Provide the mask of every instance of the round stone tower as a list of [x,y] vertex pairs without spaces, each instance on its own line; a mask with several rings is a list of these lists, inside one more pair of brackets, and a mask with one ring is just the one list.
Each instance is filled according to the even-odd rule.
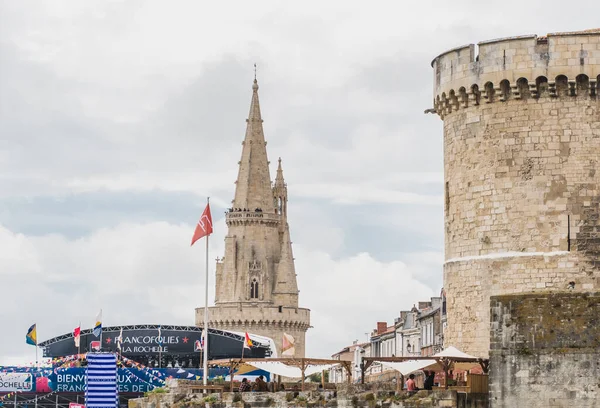
[[585,292],[600,289],[600,100],[598,96],[600,77],[600,29],[580,32],[548,34],[545,38],[532,35],[486,41],[478,44],[478,54],[474,45],[459,47],[446,52],[434,59],[434,110],[444,122],[445,220],[445,246],[444,287],[447,297],[448,326],[444,340],[445,345],[453,345],[468,353],[484,357],[488,355],[490,332],[490,296],[522,292],[553,291],[569,291]]

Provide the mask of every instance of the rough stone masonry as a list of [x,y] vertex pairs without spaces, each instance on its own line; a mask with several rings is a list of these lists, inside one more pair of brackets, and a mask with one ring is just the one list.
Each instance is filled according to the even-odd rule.
[[585,294],[573,293],[548,293],[493,296],[491,302],[490,397],[491,408],[529,407],[533,408],[564,407],[592,408],[600,405],[600,292]]
[[528,292],[550,293],[568,290],[581,293],[600,289],[600,104],[598,96],[600,77],[600,29],[570,33],[556,33],[541,37],[531,35],[480,42],[477,55],[474,44],[444,52],[433,60],[434,80],[434,111],[443,119],[445,174],[445,248],[444,287],[447,297],[448,326],[444,340],[445,346],[452,345],[470,354],[487,358],[490,344],[490,296]]

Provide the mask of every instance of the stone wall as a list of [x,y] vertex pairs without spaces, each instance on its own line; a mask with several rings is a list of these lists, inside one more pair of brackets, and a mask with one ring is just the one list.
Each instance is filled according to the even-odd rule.
[[566,293],[506,295],[491,297],[490,401],[493,408],[529,407],[533,408],[562,407],[597,407],[600,400],[600,292],[580,294],[570,292]]
[[435,82],[435,110],[444,121],[445,197],[445,246],[444,287],[447,297],[448,326],[444,338],[445,346],[452,345],[470,354],[487,357],[489,349],[489,296],[525,292],[553,292],[569,288],[581,292],[600,289],[600,187],[600,99],[597,94],[600,69],[600,32],[550,35],[546,38],[527,36],[480,43],[477,59],[472,45],[446,52],[434,60]]
[[488,397],[484,394],[466,394],[453,391],[420,391],[413,395],[409,395],[405,392],[397,393],[387,390],[385,386],[375,389],[362,386],[351,386],[337,391],[309,391],[305,392],[295,391],[271,393],[257,392],[239,393],[224,393],[222,399],[217,393],[206,396],[198,392],[189,392],[183,387],[178,387],[162,394],[152,393],[143,398],[129,400],[129,408],[231,408],[285,408],[314,407],[369,408],[488,408]]

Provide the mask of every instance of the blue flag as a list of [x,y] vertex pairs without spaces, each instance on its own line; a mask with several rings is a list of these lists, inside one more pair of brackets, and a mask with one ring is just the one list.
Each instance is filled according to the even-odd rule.
[[28,330],[26,336],[26,343],[32,345],[37,346],[37,337],[36,324],[33,324]]

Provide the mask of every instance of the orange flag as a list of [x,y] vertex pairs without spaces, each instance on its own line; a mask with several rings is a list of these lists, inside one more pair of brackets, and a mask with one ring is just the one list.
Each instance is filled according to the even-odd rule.
[[250,349],[252,346],[253,348],[253,343],[249,336],[250,335],[246,332],[245,334],[244,347]]
[[207,205],[203,212],[197,225],[192,239],[191,244],[192,245],[198,240],[204,237],[209,235],[213,232],[212,221],[209,203]]

